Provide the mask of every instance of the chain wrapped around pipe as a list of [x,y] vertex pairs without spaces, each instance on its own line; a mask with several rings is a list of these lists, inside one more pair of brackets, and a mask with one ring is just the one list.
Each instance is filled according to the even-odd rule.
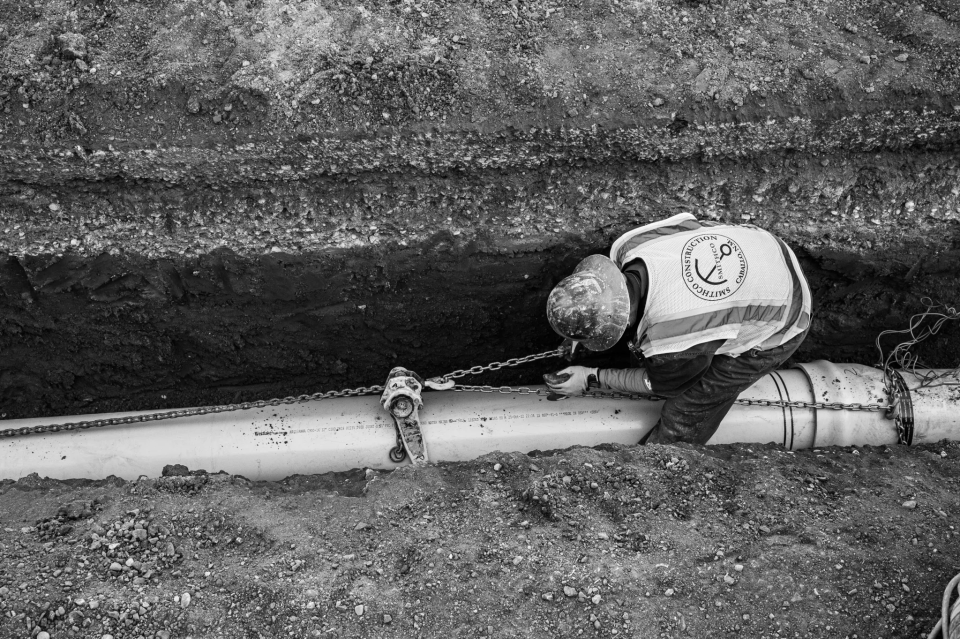
[[[783,408],[808,408],[830,410],[841,410],[875,412],[887,411],[889,405],[853,403],[788,401],[757,399],[738,399],[734,402],[738,405]],[[548,396],[553,392],[545,389],[532,389],[527,387],[493,386],[475,386],[458,384],[452,389],[457,392],[471,392],[531,395]],[[587,392],[578,397],[582,397],[604,399],[650,401],[661,401],[667,398],[652,395],[612,392]]]
[[[0,439],[5,438],[44,433],[81,430],[110,426],[129,425],[188,417],[192,417],[229,412],[342,397],[361,396],[383,393],[384,388],[381,384],[374,386],[325,392],[235,404],[191,408],[145,414],[57,424],[45,424],[37,426],[0,430]],[[561,348],[517,358],[512,358],[503,362],[494,362],[485,366],[475,366],[468,369],[459,369],[439,378],[446,380],[506,368],[561,355]]]
[[[0,430],[0,438],[52,432],[81,430],[109,426],[126,425],[229,412],[342,397],[361,396],[382,393],[384,386],[363,387],[235,404],[201,407],[121,417]],[[879,412],[888,410],[890,406],[877,404],[808,402],[794,401],[736,399],[736,404],[748,406],[802,408]],[[559,356],[563,354],[562,348],[490,364],[484,366],[474,366],[468,369],[459,369],[434,379],[446,381]],[[545,389],[532,389],[527,387],[493,386],[481,386],[456,384],[452,389],[457,392],[476,392],[548,396],[552,392]],[[590,398],[659,401],[666,399],[660,396],[612,392],[588,392],[581,396]]]

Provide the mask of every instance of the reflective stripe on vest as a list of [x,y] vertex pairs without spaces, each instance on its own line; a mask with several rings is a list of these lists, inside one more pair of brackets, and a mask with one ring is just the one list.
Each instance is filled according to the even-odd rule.
[[643,259],[650,277],[646,307],[638,327],[635,341],[646,356],[681,351],[701,343],[718,339],[727,340],[716,353],[736,356],[753,348],[767,349],[782,344],[806,329],[810,320],[810,293],[795,257],[789,247],[770,233],[754,227],[699,223],[688,213],[626,233],[615,244],[610,254],[621,269],[634,259]]
[[691,213],[682,213],[667,219],[642,226],[626,233],[616,240],[611,249],[610,256],[611,260],[620,265],[625,264],[623,259],[631,250],[648,241],[680,232],[700,229],[705,226],[717,226],[718,222],[699,222]]

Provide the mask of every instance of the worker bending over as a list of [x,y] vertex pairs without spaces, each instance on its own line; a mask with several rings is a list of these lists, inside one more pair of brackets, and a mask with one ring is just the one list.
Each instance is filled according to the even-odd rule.
[[570,365],[547,382],[553,392],[570,396],[582,395],[589,388],[666,396],[659,422],[640,443],[707,443],[740,393],[787,360],[796,351],[810,329],[811,293],[795,255],[781,239],[755,226],[700,222],[687,213],[629,231],[614,243],[609,256],[590,255],[550,292],[547,307],[548,321],[573,350],[579,342],[592,351],[604,351],[614,346],[628,329],[631,333],[630,350],[640,364],[631,369],[601,369]]

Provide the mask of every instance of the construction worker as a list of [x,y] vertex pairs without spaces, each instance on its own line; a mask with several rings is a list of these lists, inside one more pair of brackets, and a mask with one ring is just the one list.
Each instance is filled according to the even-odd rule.
[[547,306],[548,321],[564,339],[571,356],[578,343],[595,352],[613,347],[629,329],[631,338],[629,346],[639,365],[629,369],[600,369],[573,365],[545,378],[553,393],[576,397],[591,388],[658,395],[666,398],[658,423],[640,443],[707,443],[740,393],[787,360],[804,339],[810,327],[811,295],[795,254],[781,239],[755,226],[696,221],[693,215],[686,213],[630,231],[614,242],[609,257],[591,254],[551,291]]

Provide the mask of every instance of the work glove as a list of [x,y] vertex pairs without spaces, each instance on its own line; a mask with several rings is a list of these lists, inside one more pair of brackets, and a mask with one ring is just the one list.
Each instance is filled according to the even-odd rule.
[[544,375],[544,380],[549,389],[554,393],[566,396],[581,396],[587,391],[592,375],[594,385],[598,385],[598,369],[579,366],[570,366],[554,373]]

